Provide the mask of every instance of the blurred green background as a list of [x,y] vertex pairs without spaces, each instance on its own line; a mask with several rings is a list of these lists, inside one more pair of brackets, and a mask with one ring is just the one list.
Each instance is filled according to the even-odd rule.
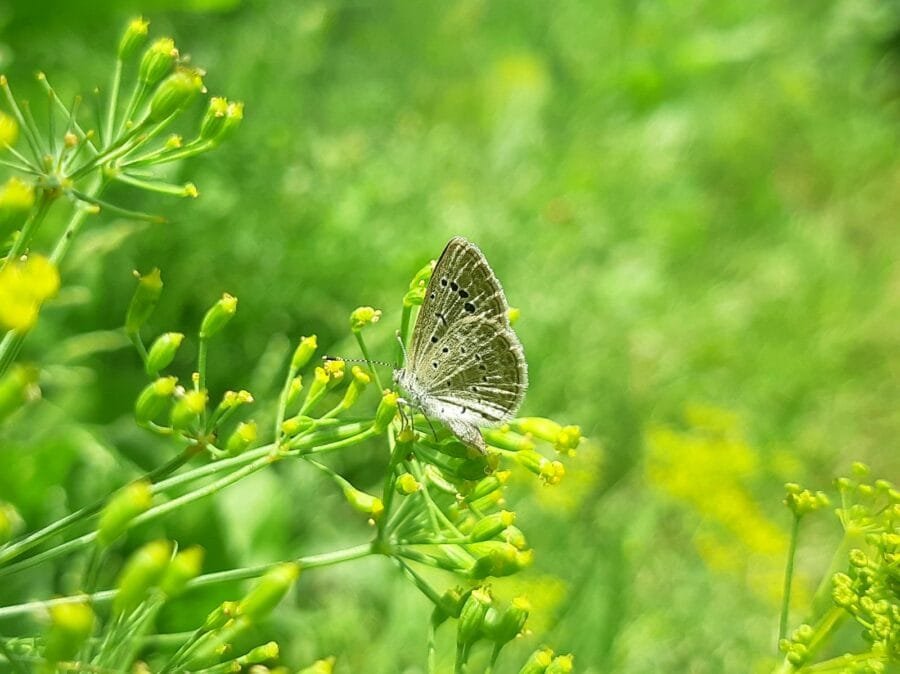
[[[107,83],[119,31],[135,12],[151,19],[151,36],[169,35],[207,74],[210,93],[246,101],[244,126],[221,150],[173,169],[172,178],[197,182],[202,198],[187,202],[119,191],[116,200],[172,218],[167,225],[148,227],[101,217],[63,270],[64,295],[47,308],[22,357],[42,363],[50,375],[43,403],[0,451],[0,495],[17,505],[33,529],[168,458],[174,449],[132,427],[131,404],[144,382],[138,359],[128,348],[99,351],[72,360],[75,334],[120,327],[133,286],[130,270],[160,266],[167,290],[148,332],[195,330],[203,311],[225,290],[240,298],[239,314],[211,355],[211,389],[248,387],[264,402],[270,400],[292,340],[314,331],[330,352],[355,355],[346,317],[361,303],[385,310],[371,337],[374,350],[390,359],[402,294],[412,274],[458,233],[479,243],[523,317],[517,325],[532,372],[524,413],[579,424],[592,441],[573,462],[561,487],[541,488],[522,478],[511,500],[538,558],[519,583],[497,583],[498,593],[528,590],[535,606],[534,636],[523,641],[508,667],[542,642],[575,654],[579,672],[765,672],[772,662],[789,517],[780,503],[785,480],[823,489],[854,460],[867,461],[878,477],[900,479],[900,320],[900,189],[900,5],[874,0],[775,2],[562,1],[356,2],[247,1],[27,3],[0,5],[0,66],[19,93],[37,92],[30,74],[41,68],[67,96]],[[389,564],[374,559],[307,574],[270,626],[293,664],[334,653],[341,672],[423,672],[428,604]],[[359,543],[369,535],[330,486],[300,465],[284,466],[247,481],[171,520],[135,533],[128,546],[162,534],[207,548],[207,571],[275,560]],[[20,575],[0,589],[2,604],[64,592],[81,567],[74,562]],[[827,516],[800,541],[799,592],[809,595],[841,532]],[[159,631],[187,629],[236,587],[219,587],[165,612]],[[382,466],[371,451],[340,458],[340,466],[359,486],[372,486]]]

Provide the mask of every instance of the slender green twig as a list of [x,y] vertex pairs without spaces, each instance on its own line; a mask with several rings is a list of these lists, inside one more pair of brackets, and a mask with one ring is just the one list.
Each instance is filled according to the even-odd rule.
[[22,254],[27,248],[29,243],[40,225],[43,221],[52,204],[55,197],[53,194],[46,191],[42,191],[37,206],[32,211],[12,245],[4,261],[0,265],[0,269],[3,269],[10,261],[14,260]]
[[790,605],[790,599],[794,566],[800,522],[800,516],[794,513],[791,530],[788,554],[785,573],[781,612],[779,626],[779,642],[786,637]]
[[42,161],[42,155],[39,141],[33,134],[32,130],[28,125],[24,116],[9,86],[7,78],[0,74],[0,86],[3,90],[8,104],[31,150],[35,160],[36,166],[40,166]]
[[[108,498],[103,498],[68,515],[37,531],[29,534],[20,540],[9,544],[0,551],[0,566],[43,542],[52,536],[98,513],[108,501]],[[147,480],[154,483],[173,473],[198,452],[196,446],[192,445],[184,450],[167,463],[147,473],[137,480]]]
[[121,58],[117,57],[111,86],[107,113],[106,126],[105,126],[107,138],[113,139],[114,127],[122,75],[123,67],[123,62]]
[[[75,595],[40,601],[33,601],[6,607],[0,607],[0,619],[4,619],[28,614],[37,611],[44,611],[55,606],[77,603],[89,602],[96,605],[111,601],[117,594],[119,590],[105,590],[88,595]],[[328,566],[368,556],[377,553],[371,542],[321,554],[300,557],[293,560],[304,570]],[[187,583],[185,590],[189,590],[216,584],[250,579],[260,577],[283,562],[272,563],[205,574],[197,577]]]

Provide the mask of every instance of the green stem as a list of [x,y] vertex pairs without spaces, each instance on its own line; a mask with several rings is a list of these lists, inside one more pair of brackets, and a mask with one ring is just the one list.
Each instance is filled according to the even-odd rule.
[[28,125],[25,118],[14,97],[5,76],[0,76],[0,86],[3,90],[10,108],[32,152],[36,161],[36,166],[41,167],[42,159],[40,145],[36,137],[32,136],[32,130]]
[[[83,595],[66,596],[43,601],[33,601],[7,607],[0,607],[0,619],[15,617],[28,614],[40,610],[47,610],[55,606],[78,603],[83,603],[87,600],[96,606],[110,601],[117,595],[118,590],[104,590],[87,596]],[[375,554],[371,542],[339,550],[293,559],[304,570],[329,566]],[[196,577],[186,584],[186,590],[189,590],[225,582],[244,580],[259,577],[283,562],[274,563],[210,573]]]
[[[51,254],[50,259],[57,267],[68,251],[72,242],[80,230],[85,220],[90,213],[84,209],[76,209],[65,229],[62,235],[58,240]],[[99,176],[98,176],[87,189],[86,195],[95,198],[100,195],[106,186],[106,182]]]
[[101,211],[112,213],[125,218],[154,223],[159,224],[167,221],[164,217],[123,208],[110,203],[84,192],[74,189],[68,189],[67,194],[82,202],[88,203],[99,207]]
[[384,389],[377,371],[373,364],[367,348],[361,331],[357,330],[353,330],[361,351],[374,378],[379,391],[383,391]]
[[39,80],[40,84],[49,94],[53,102],[59,109],[61,113],[65,115],[70,119],[71,127],[79,138],[89,147],[94,154],[98,154],[98,148],[94,145],[93,141],[79,124],[75,116],[56,94],[43,72]]
[[8,264],[20,256],[26,249],[30,241],[45,217],[56,196],[46,190],[41,193],[37,207],[33,209],[18,235],[14,241],[6,257],[0,267],[0,271]]
[[783,594],[778,637],[779,642],[786,637],[789,613],[792,582],[800,521],[800,516],[794,513],[790,536],[789,547],[784,580]]
[[[0,551],[0,566],[43,542],[54,535],[100,512],[104,505],[108,502],[108,498],[103,498],[88,506],[82,508],[18,541],[11,543]],[[153,483],[173,473],[197,453],[196,446],[192,445],[184,450],[177,456],[165,464],[147,473],[137,480],[148,480]]]
[[286,413],[287,401],[290,390],[293,380],[296,375],[296,369],[290,364],[287,369],[287,374],[279,396],[275,419],[275,423],[273,433],[275,444],[279,446],[282,435],[282,427]]
[[123,62],[121,58],[117,58],[112,81],[106,123],[106,138],[112,139],[114,131],[114,126],[122,74],[123,68]]

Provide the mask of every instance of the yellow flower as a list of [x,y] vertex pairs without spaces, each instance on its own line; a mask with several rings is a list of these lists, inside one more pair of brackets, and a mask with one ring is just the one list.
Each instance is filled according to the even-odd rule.
[[56,294],[59,288],[59,276],[56,267],[47,259],[38,255],[33,255],[24,260],[13,261],[0,271],[0,327],[22,331],[28,330],[35,324],[42,303]]

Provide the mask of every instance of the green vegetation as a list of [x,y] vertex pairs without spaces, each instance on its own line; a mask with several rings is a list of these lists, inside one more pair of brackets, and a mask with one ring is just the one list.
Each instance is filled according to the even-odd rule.
[[[272,665],[273,639],[290,671],[334,655],[336,672],[426,671],[433,601],[426,588],[479,587],[454,599],[460,618],[435,631],[434,667],[447,672],[474,636],[500,633],[490,611],[528,611],[528,635],[505,646],[495,671],[516,672],[528,659],[539,672],[543,645],[574,655],[576,672],[872,672],[898,668],[897,527],[899,478],[900,241],[898,231],[900,10],[869,0],[785,3],[461,2],[388,3],[203,0],[47,7],[16,0],[0,15],[0,69],[48,141],[48,86],[59,96],[51,154],[82,170],[74,183],[50,183],[8,98],[0,95],[0,139],[21,154],[0,153],[0,255],[0,326],[15,329],[0,349],[0,515],[0,559],[0,669],[40,635],[43,657],[65,661],[118,643],[156,665],[172,658],[205,622],[220,639],[233,602],[242,602],[241,652]],[[288,367],[302,335],[317,335],[317,353],[392,360],[411,278],[457,233],[481,245],[520,315],[516,325],[528,358],[531,386],[522,413],[579,425],[586,441],[569,457],[560,426],[548,444],[531,421],[493,439],[510,474],[504,500],[478,529],[490,532],[512,512],[534,558],[528,569],[492,581],[486,601],[476,569],[447,558],[416,561],[367,544],[397,535],[378,516],[416,493],[421,476],[387,471],[386,434],[374,437],[380,398],[369,371]],[[167,35],[189,60],[162,96],[159,78],[142,93],[141,53]],[[66,602],[46,611],[3,612],[29,601],[119,587],[134,591],[100,597],[95,612]],[[99,161],[60,109],[81,93],[81,131],[95,130]],[[140,12],[152,23],[147,43],[121,42],[123,24]],[[22,538],[72,516],[76,525],[26,551]],[[381,309],[380,321],[351,330],[347,318],[361,304]],[[522,439],[565,469],[528,464]],[[267,584],[293,586],[284,602],[255,598]],[[492,649],[476,642],[469,671],[483,671]],[[125,123],[144,97],[148,123],[137,131]],[[471,486],[446,461],[441,467],[463,493]],[[217,642],[211,637],[194,651],[212,660]],[[134,162],[131,172],[110,173],[108,161]],[[272,446],[294,453],[297,460],[271,460]],[[187,388],[172,408],[173,375]],[[450,512],[450,496],[422,516]],[[320,384],[322,407],[303,403]],[[105,101],[116,87],[121,105],[111,112]],[[116,45],[127,63],[116,77]],[[54,553],[65,541],[96,537]]]

